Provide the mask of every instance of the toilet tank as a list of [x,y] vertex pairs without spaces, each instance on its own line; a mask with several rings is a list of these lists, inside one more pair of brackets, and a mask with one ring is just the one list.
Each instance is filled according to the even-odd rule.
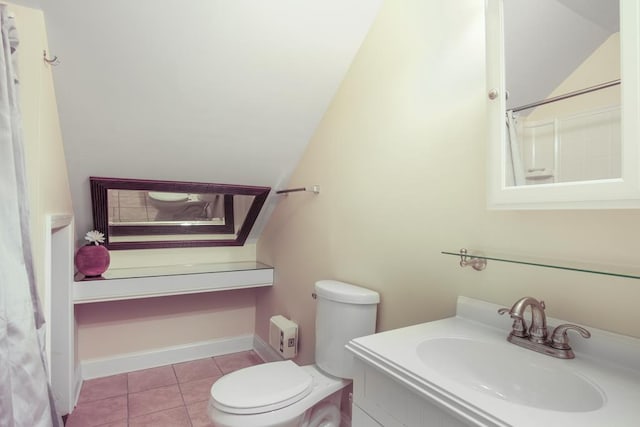
[[377,308],[380,298],[377,292],[357,286],[333,280],[322,280],[315,283],[315,295],[317,299],[315,357],[318,368],[328,374],[341,378],[353,378],[352,370],[353,356],[344,347],[351,339],[375,333]]

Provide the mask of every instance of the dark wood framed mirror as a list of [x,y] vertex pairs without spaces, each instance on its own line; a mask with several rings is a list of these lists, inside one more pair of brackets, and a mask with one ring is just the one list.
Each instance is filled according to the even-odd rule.
[[111,250],[217,246],[240,246],[244,244],[271,189],[266,187],[190,182],[94,177],[90,177],[92,205],[94,228],[105,235],[105,246]]

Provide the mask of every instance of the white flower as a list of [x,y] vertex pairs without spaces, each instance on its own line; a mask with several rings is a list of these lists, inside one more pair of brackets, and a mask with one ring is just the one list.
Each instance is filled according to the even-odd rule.
[[104,234],[96,230],[92,230],[92,231],[87,232],[84,238],[86,240],[96,245],[99,245],[99,243],[104,243],[105,237],[104,239]]

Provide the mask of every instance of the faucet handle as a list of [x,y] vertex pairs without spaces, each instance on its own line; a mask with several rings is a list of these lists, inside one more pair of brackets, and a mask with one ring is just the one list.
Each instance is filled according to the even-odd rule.
[[590,332],[584,328],[576,325],[570,324],[562,324],[555,328],[552,334],[551,343],[551,347],[558,349],[568,350],[572,348],[568,344],[569,340],[567,335],[567,331],[571,329],[575,330],[581,334],[585,338],[590,338],[591,336]]
[[512,309],[506,308],[498,308],[498,314],[502,315],[506,313],[510,314],[511,318],[514,320],[512,326],[512,330],[511,334],[518,337],[523,337],[523,338],[528,336],[526,324],[523,317],[513,312]]

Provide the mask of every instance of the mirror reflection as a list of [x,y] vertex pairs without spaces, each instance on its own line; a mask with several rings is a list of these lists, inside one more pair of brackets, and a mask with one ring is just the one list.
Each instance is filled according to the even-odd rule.
[[509,0],[503,2],[504,24],[505,84],[507,92],[505,122],[505,186],[546,185],[558,183],[619,179],[622,175],[620,67],[620,17],[619,0]]
[[[134,190],[108,189],[107,196],[109,205],[108,222],[112,235],[120,235],[135,234],[146,230],[149,234],[160,228],[156,226],[173,226],[195,225],[210,226],[209,230],[214,233],[229,233],[233,231],[234,207],[233,196],[216,193],[182,193]],[[244,219],[248,207],[244,206]]]
[[105,234],[107,248],[112,249],[123,249],[202,246],[220,246],[243,245],[270,191],[269,187],[239,186],[235,185],[90,177],[95,228]]

